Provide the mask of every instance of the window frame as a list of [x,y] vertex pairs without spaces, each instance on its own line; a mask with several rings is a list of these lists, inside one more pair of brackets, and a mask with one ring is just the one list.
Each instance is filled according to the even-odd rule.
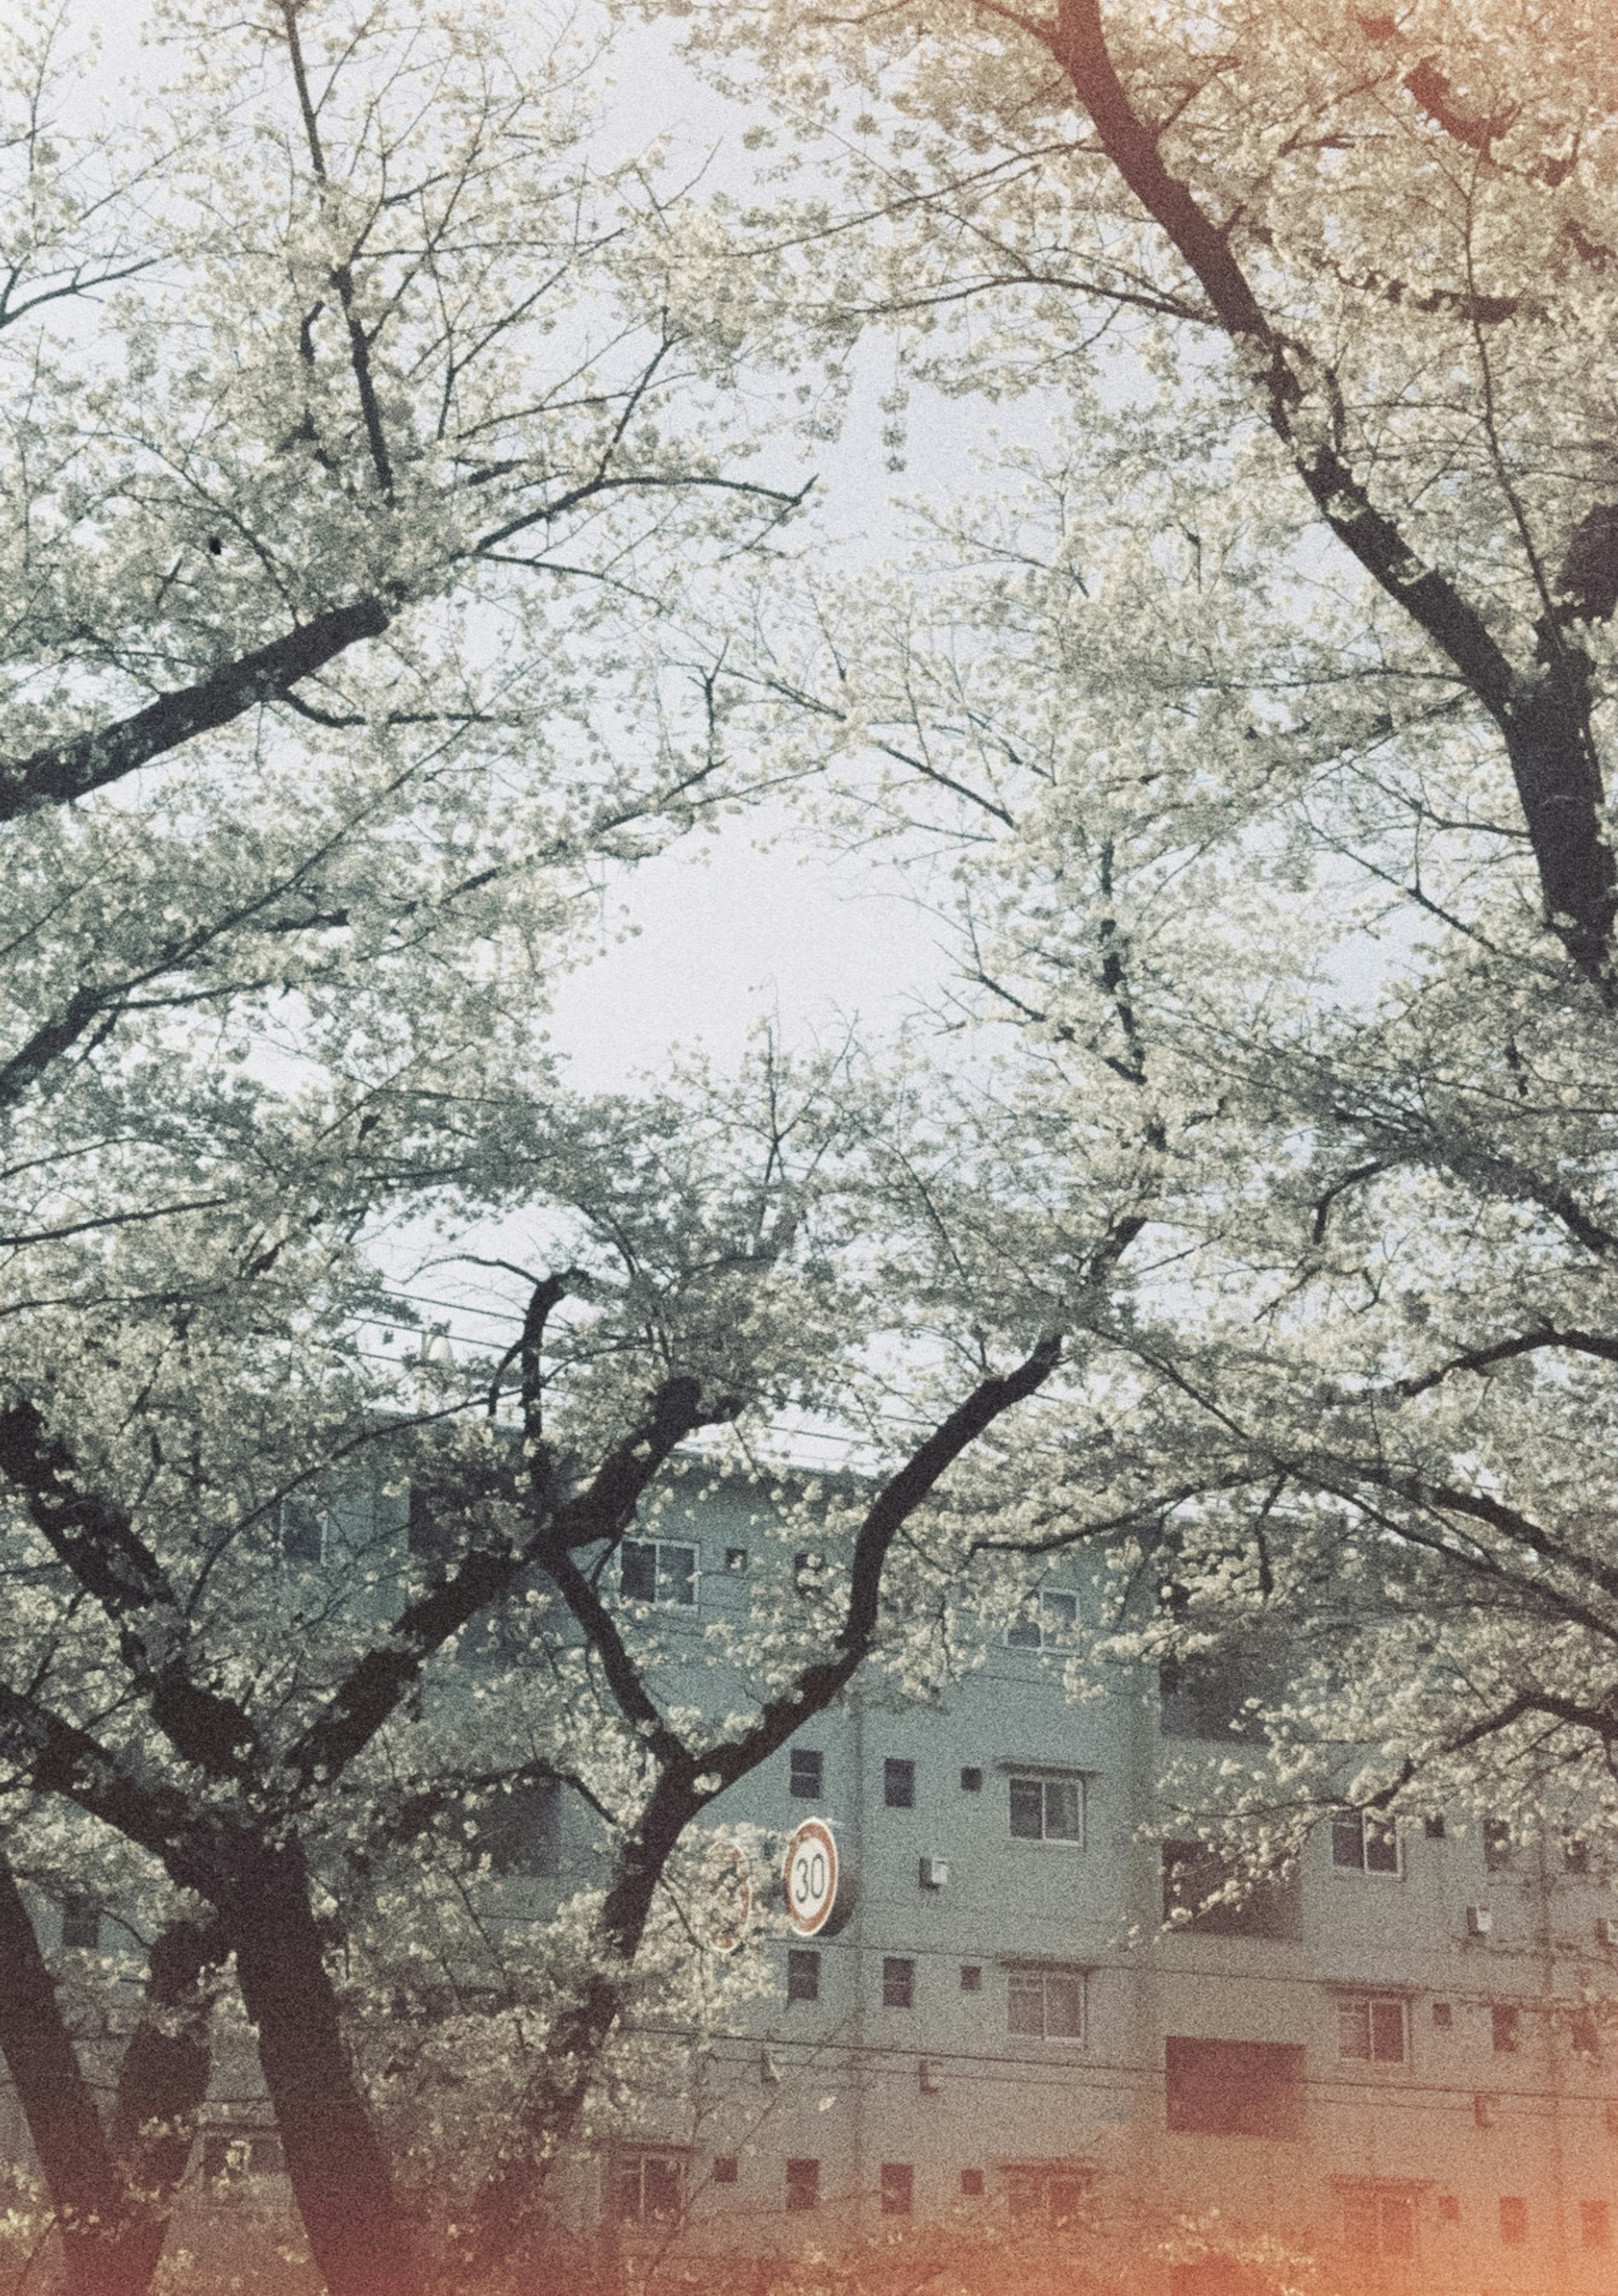
[[[1332,1870],[1336,1874],[1359,1874],[1364,1878],[1380,1881],[1402,1881],[1406,1876],[1405,1839],[1397,1821],[1378,1811],[1362,1808],[1340,1810],[1331,1820]],[[1357,1860],[1342,1855],[1348,1833],[1357,1825],[1359,1854]],[[1373,1843],[1379,1849],[1385,1843],[1392,1846],[1392,1863],[1370,1863]]]
[[915,2010],[916,1962],[914,1956],[883,1956],[882,1964],[882,2005],[884,2009],[909,2012]]
[[[1038,1609],[1030,1615],[1026,1611],[1006,1627],[1005,1636],[1006,1647],[1032,1650],[1072,1648],[1078,1628],[1078,1591],[1067,1587],[1040,1588]],[[1047,1624],[1049,1618],[1060,1619],[1061,1625],[1054,1629]],[[1065,1611],[1059,1606],[1071,1605]]]
[[916,1763],[910,1758],[883,1757],[883,1807],[891,1809],[916,1809]]
[[[1014,1962],[1004,1964],[1006,1977],[1006,2032],[1015,2039],[1060,2043],[1082,2047],[1088,2045],[1088,1966],[1075,1964]],[[1052,1984],[1073,1987],[1077,2007],[1075,2030],[1052,2030]],[[1037,1989],[1039,2005],[1039,2025],[1037,2032],[1031,2023],[1014,2021],[1017,1999],[1029,2000]]]
[[[701,1546],[692,1541],[625,1537],[619,1544],[619,1598],[623,1601],[647,1603],[652,1607],[674,1610],[694,1610],[700,1607]],[[653,1595],[631,1593],[625,1584],[627,1559],[632,1549],[638,1554],[651,1554]],[[667,1591],[663,1557],[666,1553],[679,1553],[690,1557],[690,1569],[677,1583],[690,1586],[689,1597]]]
[[786,1998],[789,2002],[818,2002],[821,1997],[822,1965],[820,1952],[813,1948],[789,1947],[787,1955]]
[[[820,1800],[825,1791],[825,1755],[820,1749],[793,1747],[789,1749],[789,1799]],[[815,1782],[812,1788],[800,1782],[812,1775]]]
[[[1338,2034],[1337,2062],[1375,2068],[1409,2069],[1411,2044],[1410,2003],[1409,1995],[1382,1989],[1338,1990],[1335,1997]],[[1347,2019],[1359,2010],[1364,2013],[1366,2049],[1362,2052],[1344,2046]],[[1398,2024],[1399,2053],[1391,2056],[1378,2047],[1378,2024],[1385,2035],[1388,2011],[1393,2012]]]
[[813,2212],[820,2206],[820,2159],[802,2157],[788,2157],[784,2162],[785,2192],[784,2210],[789,2213]]
[[[1071,1851],[1084,1851],[1088,1846],[1088,1773],[1049,1766],[1007,1764],[1004,1766],[1008,1792],[1008,1837],[1013,1841],[1037,1842]],[[1072,1834],[1050,1831],[1051,1793],[1065,1787],[1075,1794],[1077,1827]],[[1040,1830],[1037,1834],[1016,1827],[1017,1788],[1038,1788],[1040,1799]]]
[[911,2217],[914,2213],[915,2181],[914,2164],[907,2162],[882,2162],[879,2172],[880,2211],[883,2216]]
[[[646,2229],[678,2226],[686,2213],[686,2156],[681,2150],[668,2145],[628,2144],[614,2148],[611,2166],[611,2221],[621,2226]],[[671,2210],[647,2204],[646,2173],[648,2167],[667,2174],[673,2186],[674,2204]],[[629,2176],[633,2175],[636,2203],[633,2212],[623,2206]]]
[[[1342,2250],[1350,2259],[1374,2259],[1392,2264],[1413,2264],[1417,2255],[1417,2193],[1411,2185],[1368,2180],[1339,2179],[1339,2210],[1342,2225]],[[1357,2211],[1370,2235],[1369,2240],[1356,2237],[1351,2219]],[[1389,2238],[1390,2228],[1398,2227],[1393,2239]]]
[[1017,2161],[1006,2163],[1002,2170],[1006,2213],[1013,2226],[1039,2224],[1056,2231],[1071,2227],[1080,2216],[1084,2202],[1093,2195],[1096,2180],[1095,2169],[1080,2162]]

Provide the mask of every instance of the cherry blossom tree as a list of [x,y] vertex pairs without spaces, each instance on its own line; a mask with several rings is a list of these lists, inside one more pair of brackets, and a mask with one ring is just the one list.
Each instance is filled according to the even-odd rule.
[[753,690],[812,752],[842,757],[845,827],[924,842],[965,936],[961,1021],[998,1016],[1019,1044],[961,1149],[962,1170],[1023,1177],[962,1192],[953,1215],[976,1271],[1063,1264],[1075,1206],[1133,1187],[1137,1229],[1087,1316],[1066,1439],[994,1470],[944,1567],[972,1551],[1093,1546],[1115,1579],[1114,1649],[1175,1661],[1272,1632],[1292,1680],[1267,1699],[1273,1750],[1242,1788],[1282,1845],[1334,1797],[1417,1810],[1452,1799],[1554,1824],[1609,1826],[1618,1711],[1610,1474],[1614,870],[1606,793],[1618,531],[1612,336],[1614,153],[1604,18],[1583,7],[1134,9],[1097,0],[837,9],[767,0],[756,7],[683,8],[696,56],[777,117],[779,206],[735,219],[739,241],[796,246],[794,318],[844,342],[869,324],[897,329],[912,384],[1023,405],[1017,429],[1045,442],[999,453],[974,504],[936,507],[917,567],[850,614],[826,584],[795,626],[761,611]]

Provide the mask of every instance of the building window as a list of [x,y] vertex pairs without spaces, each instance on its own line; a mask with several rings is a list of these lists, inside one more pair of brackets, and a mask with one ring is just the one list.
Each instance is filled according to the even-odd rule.
[[888,2008],[910,2010],[914,2005],[916,1963],[911,1958],[884,1957],[883,1963],[883,2005]]
[[725,1570],[732,1575],[744,1573],[748,1570],[750,1558],[748,1550],[737,1547],[727,1547],[725,1551]]
[[692,1546],[671,1542],[625,1539],[620,1546],[620,1594],[625,1599],[674,1606],[693,1606],[697,1601],[697,1549]]
[[786,2208],[788,2212],[812,2211],[818,2207],[820,2161],[817,2159],[788,2159],[785,2163]]
[[813,1949],[790,1948],[787,1958],[787,1997],[789,2001],[818,2001],[820,1989],[820,1954]]
[[960,1989],[965,1993],[978,1993],[981,1991],[982,1979],[981,1965],[964,1964],[960,1968]]
[[1434,2001],[1432,2005],[1432,2021],[1435,2029],[1451,2029],[1453,2024],[1453,2006],[1449,2001]]
[[325,1560],[327,1522],[324,1513],[307,1496],[293,1493],[282,1499],[279,1509],[279,1541],[283,1556],[292,1561],[317,1565]]
[[1569,2037],[1571,2045],[1575,2053],[1589,2058],[1594,2058],[1599,2054],[1599,2037],[1596,2015],[1590,2009],[1574,2011],[1570,2018]]
[[1163,1918],[1166,1924],[1201,1934],[1250,1937],[1274,1941],[1299,1941],[1302,1937],[1302,1892],[1299,1876],[1246,1875],[1207,1844],[1195,1841],[1170,1841],[1162,1847]]
[[1497,2005],[1491,2010],[1492,2044],[1494,2051],[1503,2053],[1514,2052],[1518,2048],[1520,2028],[1520,2012],[1514,2006]]
[[1007,2017],[1010,2032],[1035,2038],[1081,2040],[1084,2036],[1085,1973],[1079,1970],[1012,1969],[1008,1975]]
[[1012,1776],[1009,1780],[1010,1833],[1014,1838],[1057,1841],[1082,1847],[1084,1808],[1082,1776]]
[[823,1554],[815,1550],[800,1550],[793,1555],[793,1572],[794,1588],[801,1594],[808,1595],[818,1592],[825,1568],[825,1560]]
[[234,2183],[247,2177],[284,2174],[284,2162],[281,2140],[275,2132],[242,2130],[206,2131],[202,2145],[202,2169],[204,2177],[209,2183]]
[[618,2154],[613,2164],[613,2216],[618,2222],[628,2224],[662,2224],[677,2221],[681,2212],[682,2168],[679,2157],[666,2152],[631,2150]]
[[1036,1606],[1031,1597],[1024,1613],[1006,1631],[1006,1641],[1010,1646],[1025,1648],[1060,1647],[1071,1644],[1077,1621],[1078,1595],[1068,1592],[1048,1589],[1040,1595]]
[[1564,1832],[1562,1841],[1563,1869],[1569,1876],[1588,1877],[1591,1872],[1591,1849],[1589,1839],[1576,1830],[1570,1829]]
[[712,2180],[715,2185],[735,2185],[739,2178],[739,2160],[737,2155],[714,2156],[712,2166]]
[[1525,2200],[1520,2197],[1502,2197],[1499,2202],[1500,2240],[1503,2245],[1520,2246],[1526,2244],[1528,2227],[1528,2212]]
[[1459,2198],[1455,2194],[1441,2194],[1438,2197],[1436,2206],[1438,2218],[1441,2222],[1450,2224],[1458,2224],[1460,2218]]
[[1250,2136],[1294,2141],[1303,2136],[1304,2051],[1300,2046],[1170,2037],[1166,2043],[1167,2126],[1173,2131],[1215,2136]]
[[1343,2205],[1344,2248],[1351,2256],[1365,2258],[1411,2259],[1415,2253],[1415,2198],[1407,2192],[1367,2187],[1344,2193]]
[[1400,1840],[1395,1822],[1379,1812],[1367,1810],[1342,1812],[1332,1822],[1333,1864],[1336,1868],[1397,1878],[1402,1872]]
[[1484,1819],[1482,1828],[1482,1844],[1485,1869],[1491,1873],[1508,1871],[1512,1864],[1514,1845],[1510,1822],[1502,1818],[1493,1817]]
[[1441,1841],[1446,1839],[1446,1820],[1442,1812],[1427,1814],[1424,1819],[1424,1832],[1426,1839]]
[[984,2177],[982,2169],[967,2168],[960,2171],[960,2189],[964,2197],[975,2198],[982,2196],[984,2189]]
[[495,1792],[477,1813],[472,1846],[487,1857],[493,1874],[519,1876],[543,1876],[556,1874],[559,1866],[561,1830],[561,1786],[553,1779],[516,1779]]
[[883,2216],[908,2216],[912,2213],[913,2202],[914,2172],[912,2163],[883,2163],[880,2171],[881,2211]]
[[1024,2226],[1044,2225],[1059,2230],[1079,2220],[1094,2180],[1090,2172],[1067,2165],[1021,2164],[1009,2167],[1006,2173],[1008,2211],[1014,2224]]
[[1606,2250],[1610,2244],[1610,2220],[1608,2202],[1597,2200],[1581,2202],[1580,2208],[1581,2245],[1588,2250]]
[[68,1893],[62,1898],[61,1945],[65,1948],[95,1952],[100,1947],[101,1912],[94,1899],[81,1893]]
[[1396,1997],[1351,1996],[1338,2000],[1338,2053],[1341,2059],[1379,2063],[1403,2063],[1406,2060],[1406,2002]]
[[824,1758],[820,1751],[794,1748],[790,1751],[790,1792],[794,1799],[820,1799],[823,1788]]
[[1228,1742],[1231,1736],[1261,1737],[1263,1734],[1261,1709],[1281,1693],[1282,1677],[1273,1654],[1247,1648],[1189,1652],[1164,1660],[1160,1669],[1160,1730],[1164,1736]]
[[916,1767],[913,1760],[888,1758],[883,1763],[883,1795],[885,1807],[895,1808],[910,1808],[916,1806]]

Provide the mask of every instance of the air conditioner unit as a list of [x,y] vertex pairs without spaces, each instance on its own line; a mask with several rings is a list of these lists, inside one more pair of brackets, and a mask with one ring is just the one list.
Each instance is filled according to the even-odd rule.
[[1605,1948],[1618,1945],[1618,1917],[1604,1915],[1596,1917],[1595,1931],[1597,1942]]
[[949,1869],[948,1859],[935,1856],[923,1856],[919,1862],[919,1885],[925,1889],[940,1890],[948,1884]]
[[1475,1905],[1467,1906],[1466,1915],[1467,1934],[1475,1937],[1489,1937],[1492,1931],[1492,1911],[1485,1906]]

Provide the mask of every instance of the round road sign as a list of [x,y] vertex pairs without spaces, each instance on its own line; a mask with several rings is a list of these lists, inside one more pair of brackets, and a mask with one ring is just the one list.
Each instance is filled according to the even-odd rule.
[[805,1820],[793,1833],[786,1849],[784,1869],[786,1911],[793,1931],[805,1937],[817,1935],[825,1928],[836,1906],[839,1885],[839,1857],[834,1836],[825,1821],[817,1817]]

